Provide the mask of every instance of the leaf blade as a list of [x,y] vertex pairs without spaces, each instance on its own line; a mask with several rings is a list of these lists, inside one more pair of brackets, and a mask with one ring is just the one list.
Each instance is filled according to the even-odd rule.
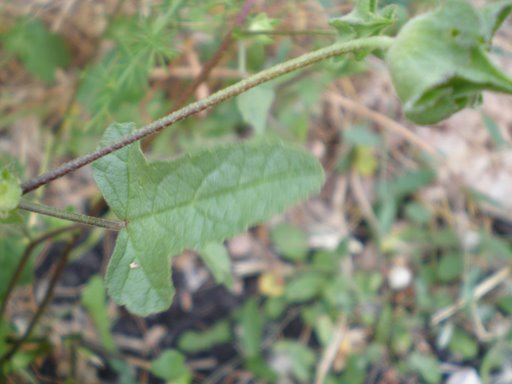
[[[187,248],[198,249],[210,242],[219,242],[255,224],[266,220],[279,211],[314,192],[319,190],[324,178],[321,165],[315,158],[296,148],[279,143],[247,142],[241,144],[184,156],[175,160],[147,163],[139,148],[139,144],[133,144],[123,149],[121,155],[112,154],[93,163],[93,174],[100,189],[116,214],[127,221],[126,227],[120,232],[107,273],[107,284],[113,299],[135,313],[145,315],[167,309],[171,303],[174,290],[170,281],[170,258]],[[118,139],[133,130],[133,126],[116,124],[108,129],[106,135],[109,140]]]

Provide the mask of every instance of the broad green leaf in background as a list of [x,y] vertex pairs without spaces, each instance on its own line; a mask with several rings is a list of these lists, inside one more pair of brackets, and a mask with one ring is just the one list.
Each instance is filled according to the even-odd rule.
[[233,284],[233,276],[231,270],[231,261],[228,253],[224,245],[216,242],[209,242],[200,251],[199,253],[202,259],[213,275],[217,283],[225,284],[229,288],[231,288]]
[[280,224],[272,229],[270,234],[272,241],[276,246],[284,258],[294,261],[302,261],[307,257],[308,245],[306,235],[302,230],[294,226],[287,224]]
[[54,81],[56,68],[65,68],[69,64],[71,55],[68,47],[62,37],[49,31],[41,20],[35,19],[18,19],[14,27],[3,37],[3,44],[6,50],[18,57],[29,72],[37,76],[44,81],[50,83]]
[[475,337],[469,334],[460,328],[456,328],[451,338],[449,345],[450,352],[455,356],[461,356],[465,359],[472,359],[476,357],[478,353],[479,348],[478,343]]
[[499,8],[484,7],[482,15],[465,0],[451,0],[446,2],[438,9],[415,18],[408,22],[402,29],[388,52],[386,59],[395,89],[402,102],[405,115],[414,122],[420,124],[434,124],[448,117],[463,108],[478,105],[482,98],[482,91],[488,90],[512,94],[512,79],[493,64],[486,51],[489,46],[492,35],[512,9],[512,1],[502,2]]
[[441,382],[441,371],[439,366],[439,362],[432,356],[416,352],[413,352],[408,359],[408,367],[415,371],[419,373],[424,383],[431,383],[433,384]]
[[106,289],[102,278],[98,276],[94,276],[88,281],[87,285],[82,293],[82,303],[89,313],[94,322],[97,329],[100,335],[100,338],[106,350],[111,352],[115,350],[115,343],[112,335],[110,331],[110,321],[105,300],[106,298]]
[[188,384],[192,382],[192,375],[185,363],[185,357],[179,352],[175,350],[167,349],[155,360],[152,362],[150,370],[152,374],[164,380],[169,384]]
[[266,126],[266,122],[268,118],[268,114],[273,102],[275,95],[274,89],[265,84],[256,87],[248,91],[243,93],[236,98],[238,108],[245,122],[252,126],[256,134],[261,134],[265,132]]
[[[114,300],[136,314],[145,315],[165,310],[171,305],[174,291],[170,278],[170,258],[186,248],[197,249],[212,241],[218,242],[268,218],[319,189],[324,178],[321,166],[315,158],[299,149],[279,143],[247,142],[184,156],[173,161],[147,162],[140,149],[140,145],[135,143],[100,159],[93,163],[94,178],[110,207],[119,218],[126,221],[126,227],[119,233],[114,251],[107,270],[107,286],[110,294]],[[102,144],[106,145],[134,131],[133,124],[112,124],[106,131]]]
[[490,49],[492,37],[499,28],[512,11],[512,0],[502,0],[500,1],[495,1],[489,2],[483,6],[479,10],[479,14],[482,21],[482,26],[483,36],[487,45]]
[[289,303],[298,303],[307,301],[312,299],[319,294],[326,282],[325,276],[323,274],[315,272],[305,272],[295,276],[286,284],[285,291],[285,297]]

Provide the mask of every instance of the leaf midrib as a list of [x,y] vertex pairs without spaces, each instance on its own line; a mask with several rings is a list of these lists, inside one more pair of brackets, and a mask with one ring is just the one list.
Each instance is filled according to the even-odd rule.
[[294,175],[290,175],[290,172],[282,172],[275,174],[271,177],[267,177],[239,185],[235,187],[228,187],[220,190],[214,193],[212,193],[199,197],[200,198],[195,197],[172,206],[159,209],[158,213],[152,212],[143,213],[136,216],[130,217],[129,212],[127,215],[128,226],[131,221],[136,221],[143,220],[149,217],[165,214],[172,210],[174,210],[193,205],[195,203],[221,196],[235,193],[237,191],[241,191],[261,185],[275,183],[273,182],[293,179],[311,177],[318,175],[318,173],[313,170],[309,173],[301,172],[300,176]]

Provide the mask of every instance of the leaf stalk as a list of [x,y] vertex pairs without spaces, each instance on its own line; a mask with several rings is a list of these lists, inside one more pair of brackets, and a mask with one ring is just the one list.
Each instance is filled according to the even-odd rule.
[[35,203],[22,199],[19,203],[18,208],[28,211],[33,212],[66,220],[78,223],[84,225],[98,227],[114,231],[119,231],[125,227],[125,223],[123,221],[115,220],[110,220],[86,215],[74,212],[65,211],[54,207]]

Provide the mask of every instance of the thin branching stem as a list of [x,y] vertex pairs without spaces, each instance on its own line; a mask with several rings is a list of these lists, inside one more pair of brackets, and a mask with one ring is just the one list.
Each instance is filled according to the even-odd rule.
[[47,290],[43,299],[22,337],[17,340],[8,350],[4,355],[0,357],[0,369],[5,362],[6,362],[14,356],[21,346],[27,341],[40,318],[51,301],[57,283],[67,263],[69,256],[80,238],[80,233],[77,232],[68,243],[62,253],[56,265],[50,280]]
[[4,295],[0,304],[0,318],[2,318],[4,314],[7,304],[13,291],[27,264],[34,249],[40,244],[66,232],[76,229],[78,226],[74,224],[69,226],[59,228],[46,233],[35,239],[30,242],[25,249],[19,261],[15,272],[12,274]]
[[94,161],[141,139],[159,132],[171,125],[186,118],[216,105],[226,100],[234,97],[260,84],[270,81],[281,76],[327,59],[333,57],[361,50],[386,49],[392,44],[394,38],[383,36],[377,36],[336,43],[327,47],[311,52],[272,67],[258,73],[219,91],[202,100],[192,103],[149,124],[107,146],[63,164],[60,166],[22,184],[23,193],[25,194],[34,190],[41,186],[78,169]]
[[18,208],[28,211],[37,213],[62,219],[78,223],[78,224],[97,227],[115,231],[119,231],[126,226],[125,225],[124,221],[104,219],[74,212],[65,211],[54,207],[35,203],[22,199],[19,203]]

